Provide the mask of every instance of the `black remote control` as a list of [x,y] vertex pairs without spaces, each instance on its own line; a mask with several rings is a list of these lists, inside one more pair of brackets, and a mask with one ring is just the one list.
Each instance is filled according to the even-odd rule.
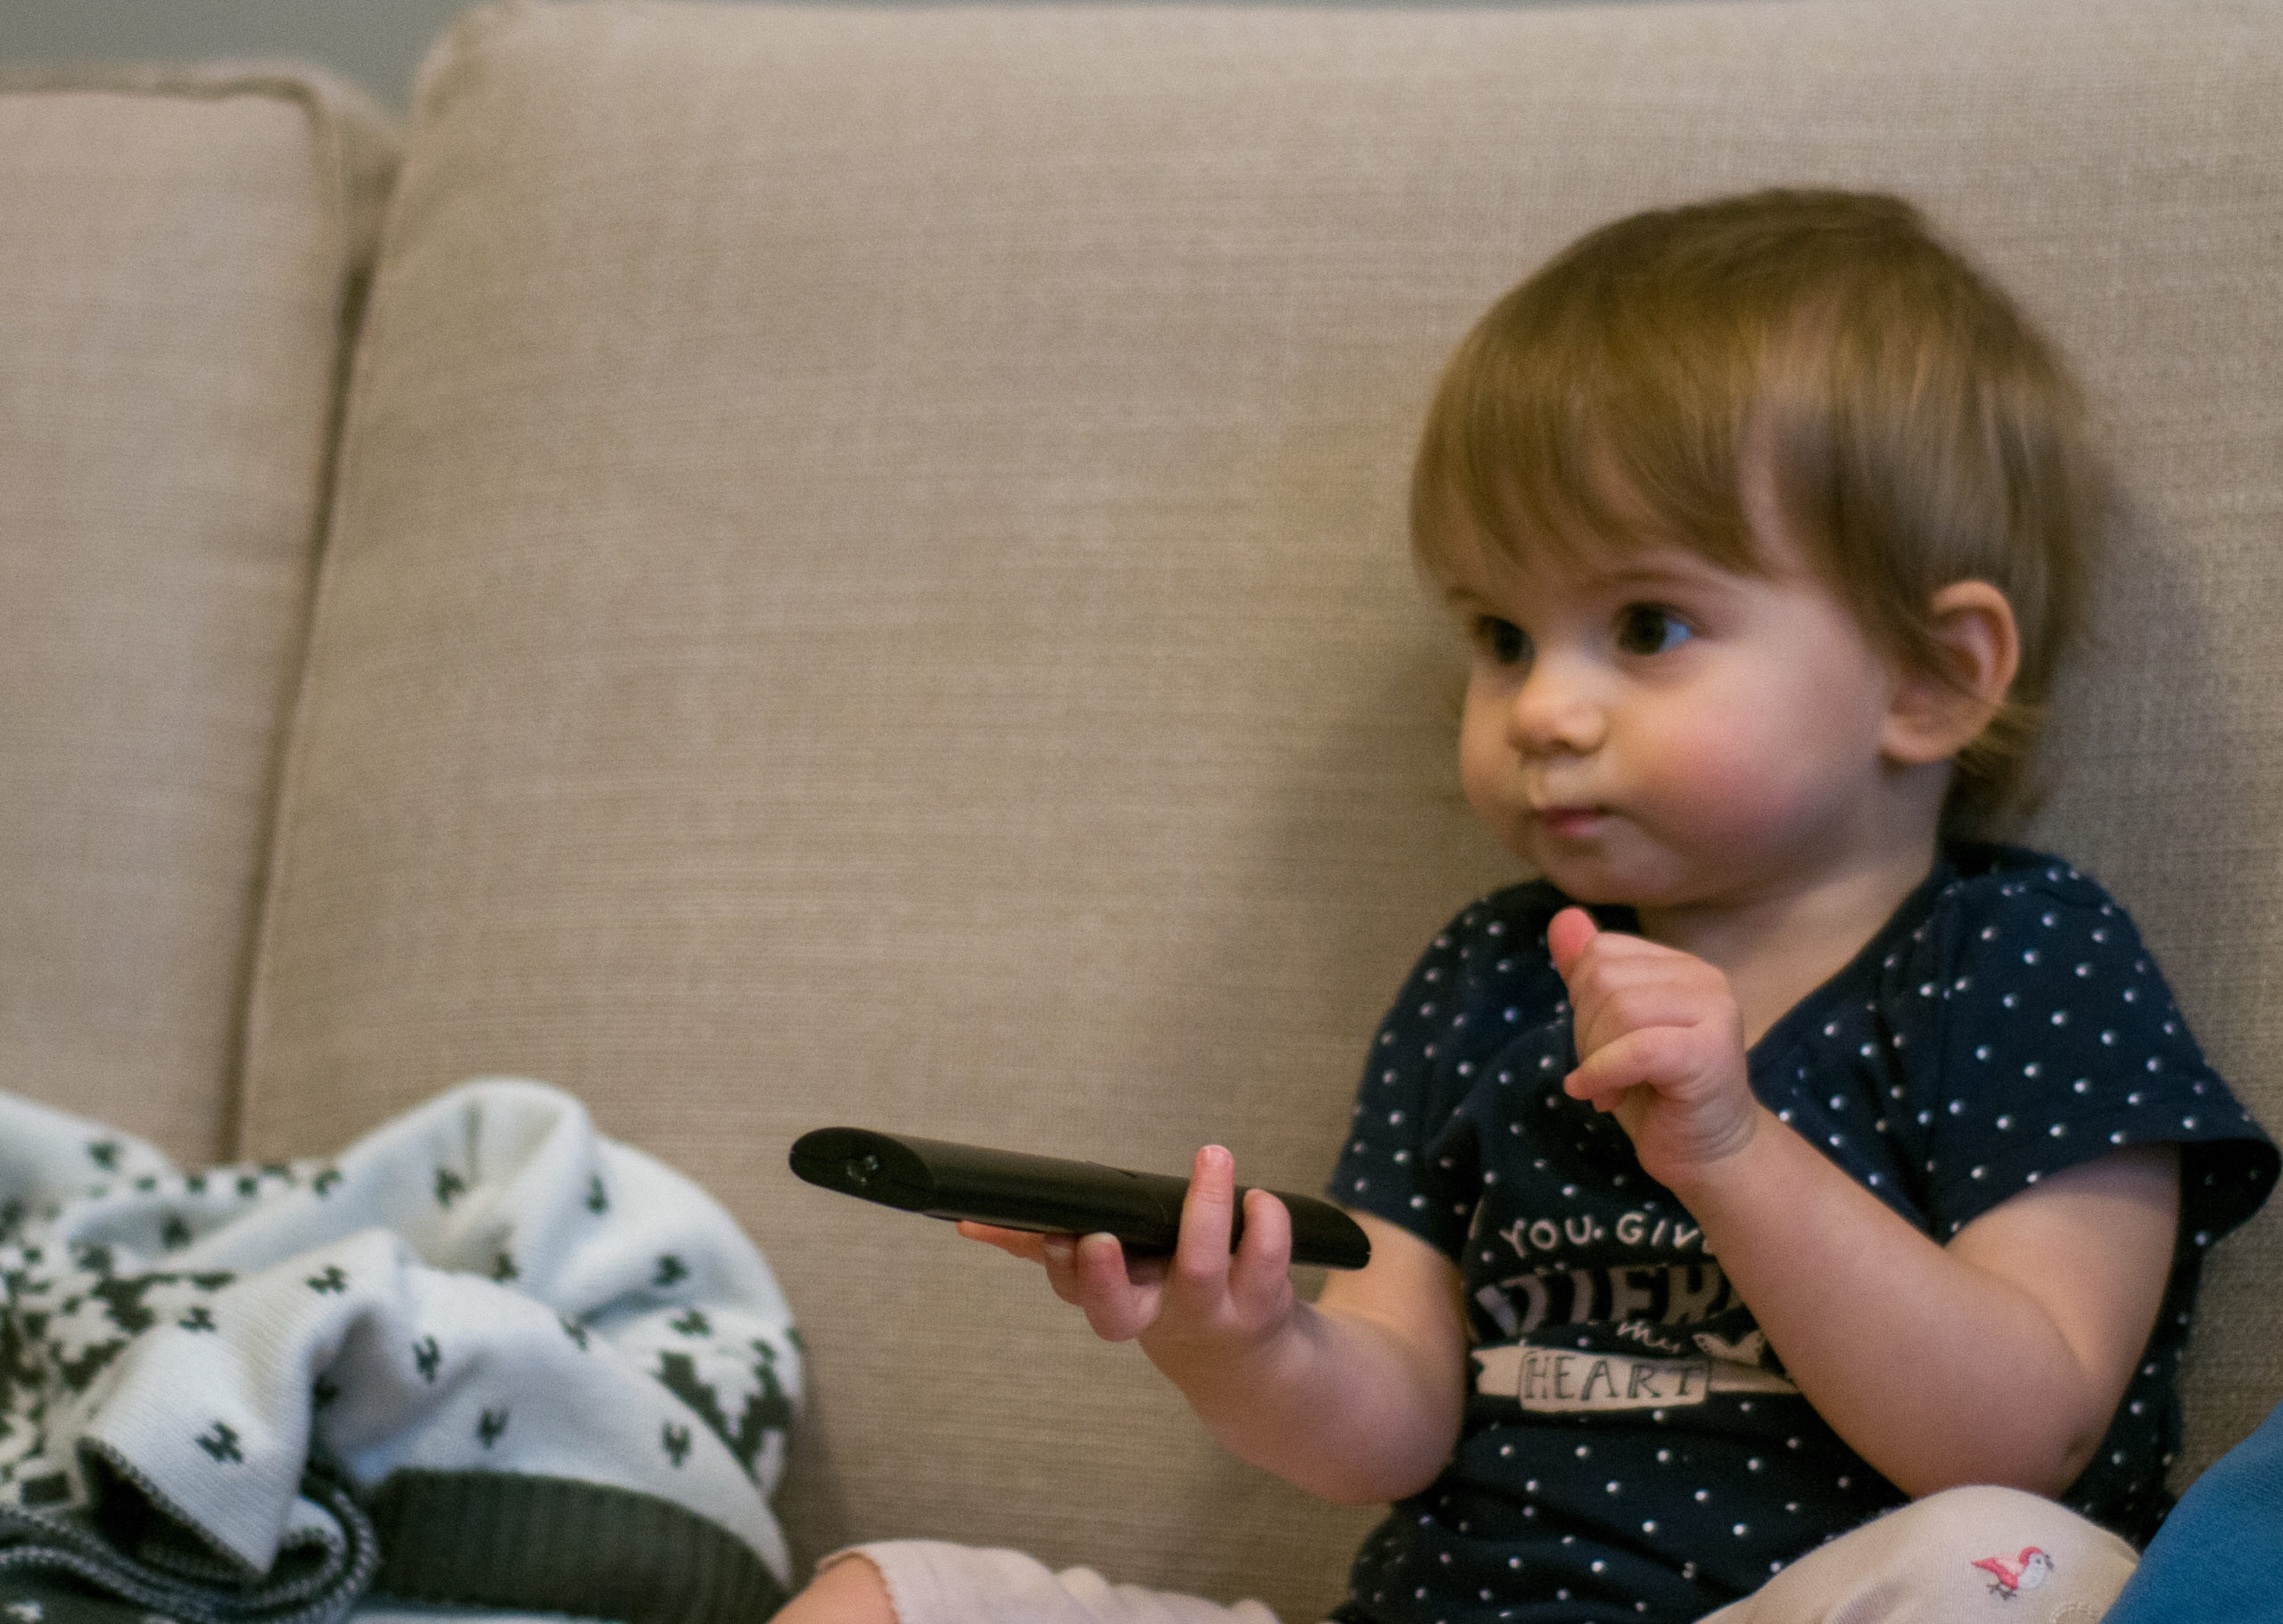
[[[1174,1248],[1188,1180],[1167,1175],[1140,1174],[1084,1161],[1067,1160],[848,1127],[829,1127],[804,1134],[790,1149],[791,1170],[806,1182],[894,1208],[946,1220],[967,1219],[1006,1228],[1048,1233],[1112,1233],[1133,1254],[1169,1253]],[[1370,1240],[1346,1212],[1316,1198],[1273,1191],[1291,1214],[1294,1263],[1348,1269],[1361,1268],[1370,1260]],[[1241,1185],[1231,1247],[1242,1232]]]

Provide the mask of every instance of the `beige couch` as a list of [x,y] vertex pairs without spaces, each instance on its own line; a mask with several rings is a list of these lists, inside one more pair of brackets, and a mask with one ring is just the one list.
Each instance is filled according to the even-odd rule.
[[[1460,806],[1450,762],[1455,659],[1404,556],[1405,457],[1434,368],[1480,306],[1577,230],[1634,206],[1780,181],[1896,187],[1921,200],[2015,285],[2077,359],[2108,412],[2126,490],[2096,645],[2065,689],[2043,839],[2086,862],[2136,909],[2209,1050],[2271,1125],[2283,1117],[2283,12],[2251,4],[1790,2],[1516,10],[512,6],[476,12],[437,45],[401,139],[337,87],[260,71],[18,78],[0,102],[0,1084],[150,1134],[183,1160],[311,1154],[471,1074],[542,1076],[720,1193],[771,1254],[806,1329],[812,1398],[779,1504],[801,1551],[891,1533],[996,1542],[1316,1617],[1372,1511],[1320,1506],[1220,1453],[1133,1350],[1095,1344],[1011,1262],[790,1179],[785,1147],[802,1129],[844,1120],[1174,1168],[1211,1136],[1261,1181],[1313,1189],[1332,1159],[1362,1043],[1413,953],[1453,907],[1508,870]],[[2193,1352],[2186,1478],[2283,1398],[2274,1307],[2283,1215],[2271,1212],[2220,1251]]]

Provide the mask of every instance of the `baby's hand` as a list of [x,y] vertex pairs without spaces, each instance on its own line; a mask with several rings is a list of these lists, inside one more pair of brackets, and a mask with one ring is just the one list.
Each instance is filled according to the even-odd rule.
[[1282,1202],[1265,1191],[1249,1191],[1242,1239],[1232,1255],[1229,1241],[1235,1203],[1233,1159],[1225,1149],[1210,1145],[1197,1152],[1174,1252],[1170,1257],[1128,1259],[1114,1236],[1037,1235],[963,1222],[960,1232],[1043,1265],[1058,1296],[1082,1308],[1095,1333],[1112,1342],[1140,1339],[1155,1361],[1185,1360],[1202,1349],[1263,1340],[1291,1318],[1297,1301],[1290,1278],[1290,1222]]
[[1555,967],[1570,989],[1579,1064],[1564,1081],[1566,1092],[1614,1115],[1631,1138],[1644,1170],[1660,1182],[1678,1189],[1691,1172],[1741,1150],[1757,1130],[1760,1108],[1749,1086],[1741,1017],[1725,975],[1701,959],[1637,936],[1601,930],[1581,908],[1559,912],[1549,925],[1548,942]]

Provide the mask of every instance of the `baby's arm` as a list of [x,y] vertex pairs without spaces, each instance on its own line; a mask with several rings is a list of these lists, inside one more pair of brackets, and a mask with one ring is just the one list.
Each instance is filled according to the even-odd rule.
[[1197,1154],[1175,1251],[1170,1259],[1127,1261],[1114,1237],[1045,1237],[962,1224],[961,1232],[1043,1264],[1058,1295],[1083,1309],[1095,1331],[1110,1341],[1137,1339],[1151,1361],[1178,1386],[1217,1439],[1240,1455],[1329,1499],[1360,1504],[1402,1497],[1431,1481],[1455,1444],[1463,1408],[1466,1343],[1455,1265],[1415,1235],[1367,1214],[1356,1215],[1372,1242],[1372,1261],[1362,1270],[1333,1274],[1315,1306],[1298,1300],[1289,1278],[1290,1221],[1282,1204],[1264,1190],[1249,1192],[1242,1238],[1233,1256],[1229,1244],[1234,1188],[1234,1163],[1226,1150],[1208,1146]]
[[2170,1268],[2178,1211],[2178,1159],[2172,1146],[2121,1151],[2055,1175],[1979,1216],[1943,1248],[1912,1226],[1755,1101],[1748,1087],[1741,1024],[1724,977],[1702,960],[1635,937],[1597,934],[1583,912],[1564,912],[1549,933],[1556,962],[1571,989],[1581,1061],[1568,1091],[1614,1113],[1633,1139],[1644,1170],[1679,1197],[1804,1395],[1837,1433],[1886,1477],[1915,1496],[1963,1483],[1995,1483],[2056,1495],[2084,1468],[2107,1425],[2152,1328]]

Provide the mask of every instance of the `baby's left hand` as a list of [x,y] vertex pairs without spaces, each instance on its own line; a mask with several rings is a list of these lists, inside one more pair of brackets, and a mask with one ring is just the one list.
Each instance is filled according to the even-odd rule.
[[1564,909],[1549,923],[1548,940],[1554,961],[1570,990],[1580,1065],[1564,1080],[1566,1092],[1614,1116],[1631,1138],[1644,1171],[1669,1188],[1682,1189],[1692,1172],[1741,1150],[1756,1132],[1761,1109],[1750,1089],[1741,1015],[1724,973],[1699,958],[1640,937],[1601,929],[1581,908]]

